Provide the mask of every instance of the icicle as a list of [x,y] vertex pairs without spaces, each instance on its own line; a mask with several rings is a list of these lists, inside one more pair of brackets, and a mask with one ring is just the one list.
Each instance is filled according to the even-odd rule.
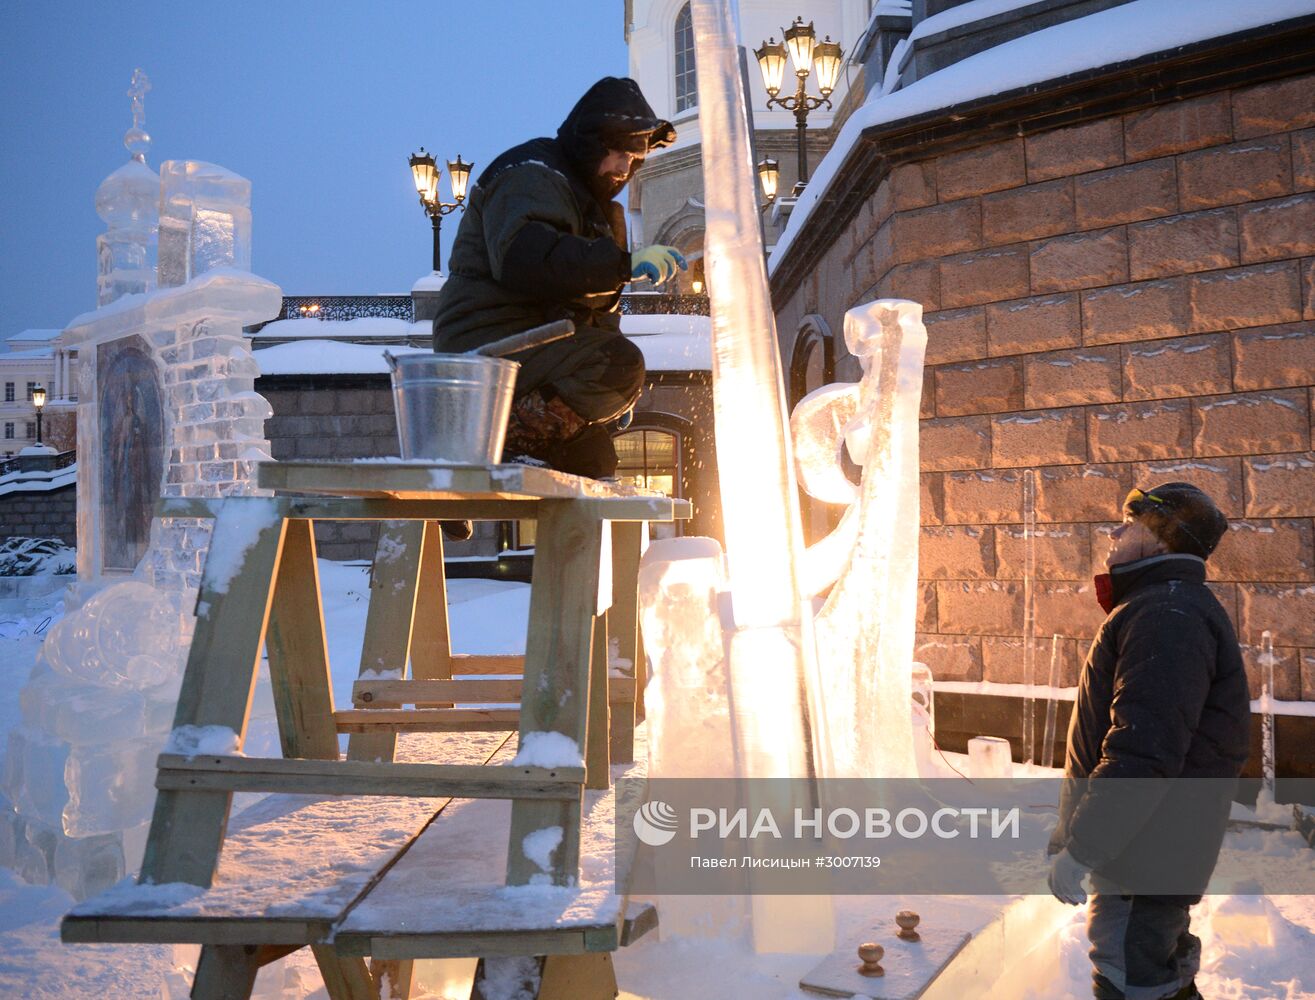
[[1042,747],[1044,757],[1041,763],[1048,767],[1053,766],[1053,749],[1057,719],[1057,692],[1062,640],[1060,635],[1057,633],[1052,635],[1052,645],[1046,708],[1045,724]]

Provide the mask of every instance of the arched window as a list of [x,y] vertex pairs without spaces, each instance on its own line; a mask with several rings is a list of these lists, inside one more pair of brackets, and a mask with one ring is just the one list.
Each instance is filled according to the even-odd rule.
[[[654,412],[637,412],[630,428],[613,436],[613,443],[618,457],[617,480],[635,487],[660,491],[671,497],[687,497],[690,457],[686,452],[693,444],[687,433],[688,422],[674,415]],[[683,522],[655,523],[649,525],[654,537],[671,537],[681,534]]]
[[808,393],[835,381],[835,353],[833,337],[824,321],[818,316],[806,317],[796,338],[789,373],[789,405],[791,409]]
[[693,28],[690,6],[687,2],[680,10],[675,20],[674,39],[675,112],[679,113],[697,105],[697,84]]

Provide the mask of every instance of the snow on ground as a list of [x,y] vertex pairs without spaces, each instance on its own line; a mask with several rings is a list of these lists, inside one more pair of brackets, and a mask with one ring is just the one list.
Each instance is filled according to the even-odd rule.
[[[127,945],[63,946],[58,939],[58,922],[74,901],[59,888],[28,886],[7,869],[0,869],[0,997],[40,1000],[176,1000],[186,995],[197,952],[193,946]],[[1205,967],[1197,982],[1206,996],[1234,1000],[1315,1000],[1315,896],[1267,897],[1232,896],[1208,899],[1194,910],[1194,931],[1204,939]],[[624,1000],[805,1000],[797,982],[821,957],[813,954],[756,955],[734,934],[683,937],[655,932],[615,956]],[[449,584],[453,645],[457,652],[490,654],[522,652],[529,588],[519,583],[456,579]],[[347,704],[357,669],[368,602],[368,570],[363,564],[320,562],[320,573],[335,699]],[[1005,963],[1026,987],[1020,1000],[1090,996],[1084,908],[1069,910],[1054,903],[1059,946],[1010,956]],[[62,612],[60,593],[25,602],[0,600],[0,733],[7,732],[18,720],[18,695],[44,633]],[[998,897],[855,897],[836,898],[838,941],[904,907],[918,910],[927,926],[958,919],[980,925],[1006,901]],[[260,1000],[328,1000],[308,949],[261,970],[254,996]],[[414,1000],[467,1000],[474,965],[468,959],[417,963]],[[1285,866],[1314,862],[1315,857],[1295,833],[1246,829],[1230,831],[1225,850],[1258,852]],[[714,910],[713,903],[694,896],[695,912]],[[672,925],[678,902],[671,901]]]

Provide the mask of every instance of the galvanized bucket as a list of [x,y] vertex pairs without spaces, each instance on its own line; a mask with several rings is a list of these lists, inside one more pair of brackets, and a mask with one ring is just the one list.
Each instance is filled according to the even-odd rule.
[[479,354],[420,353],[395,356],[385,351],[385,357],[390,365],[401,457],[460,465],[487,465],[500,463],[519,363]]

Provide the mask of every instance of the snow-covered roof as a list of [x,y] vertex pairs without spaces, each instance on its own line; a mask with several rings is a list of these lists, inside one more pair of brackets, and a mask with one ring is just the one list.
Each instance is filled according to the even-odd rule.
[[[848,119],[802,193],[769,259],[769,269],[778,265],[865,130],[979,99],[1218,37],[1315,13],[1315,0],[1194,0],[1190,7],[1161,0],[1136,0],[1036,31],[975,54],[884,96],[877,91]],[[914,31],[943,30],[967,19],[986,16],[1018,5],[1012,0],[975,0],[923,21]]]
[[62,469],[37,471],[31,470],[13,472],[0,478],[0,497],[11,493],[32,492],[50,492],[76,483],[78,463],[74,463]]
[[44,359],[51,360],[54,356],[54,347],[49,347],[20,350],[12,350],[0,353],[0,362],[9,361],[39,360]]
[[[278,331],[274,336],[290,339],[287,343],[257,349],[253,355],[263,375],[384,374],[390,371],[382,353],[386,349],[397,355],[425,351],[429,348],[389,347],[324,339],[327,329],[348,327],[360,323],[397,324],[401,327],[422,327],[427,337],[429,324],[410,324],[400,320],[356,320],[341,322],[297,319],[270,324],[261,333],[276,325],[311,323],[312,327],[299,335]],[[627,315],[622,317],[622,331],[643,351],[647,368],[651,371],[705,371],[711,368],[711,325],[709,317],[677,315]],[[321,331],[319,337],[312,336],[315,330]]]
[[6,338],[6,342],[25,342],[29,343],[46,342],[54,340],[62,333],[62,329],[29,329]]
[[350,320],[325,320],[307,317],[276,320],[267,323],[252,336],[256,341],[278,339],[353,340],[384,338],[402,340],[412,337],[430,338],[433,326],[428,322],[410,322],[401,318],[373,317],[356,317]]

